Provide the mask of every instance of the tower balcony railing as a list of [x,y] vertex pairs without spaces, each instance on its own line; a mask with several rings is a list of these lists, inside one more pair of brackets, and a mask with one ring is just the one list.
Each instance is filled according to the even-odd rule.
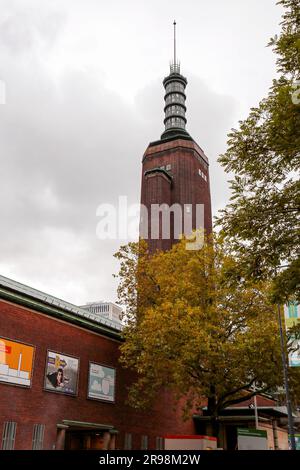
[[177,63],[172,62],[170,65],[170,73],[175,73],[180,74],[180,64],[179,62]]
[[171,106],[166,109],[165,114],[166,117],[176,115],[174,116],[178,115],[184,117],[185,117],[185,109],[180,106]]
[[166,93],[174,93],[179,92],[184,93],[185,88],[184,87],[181,83],[177,82],[173,82],[173,83],[168,84],[166,88]]
[[166,105],[171,104],[175,104],[179,103],[180,104],[185,105],[185,100],[184,96],[183,96],[179,93],[174,93],[167,95],[165,99],[165,103]]

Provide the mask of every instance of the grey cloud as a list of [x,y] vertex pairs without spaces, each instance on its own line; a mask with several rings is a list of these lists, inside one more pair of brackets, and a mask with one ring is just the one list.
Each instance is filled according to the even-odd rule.
[[[101,241],[96,238],[96,208],[101,203],[116,203],[119,195],[127,195],[130,202],[139,201],[142,156],[149,142],[158,139],[163,130],[163,99],[162,76],[150,76],[131,104],[122,97],[122,90],[118,93],[109,89],[105,80],[105,63],[102,71],[95,67],[65,66],[59,76],[52,75],[47,66],[47,53],[64,33],[65,13],[48,6],[45,12],[33,14],[20,9],[21,2],[17,2],[18,7],[15,13],[11,7],[0,26],[0,77],[6,81],[7,105],[0,105],[0,159],[1,163],[0,210],[0,273],[79,304],[96,299],[115,299],[116,282],[111,275],[118,269],[113,254],[124,240]],[[231,97],[217,93],[198,77],[183,70],[189,81],[187,90],[188,130],[208,155],[211,165],[211,182],[214,209],[221,207],[228,194],[226,179],[216,160],[219,153],[225,150],[226,134],[236,120],[237,102]],[[110,47],[108,43],[101,47]]]
[[[142,154],[150,140],[157,140],[162,130],[162,95],[160,79],[149,85],[138,95],[135,105],[128,105],[115,93],[108,91],[99,79],[91,78],[88,72],[70,70],[56,86],[42,69],[36,68],[33,80],[23,71],[23,81],[16,80],[15,69],[9,78],[10,90],[7,105],[1,108],[1,137],[2,173],[5,183],[1,188],[1,200],[6,202],[1,208],[1,260],[9,263],[18,257],[17,270],[30,279],[44,279],[45,286],[52,286],[51,273],[55,273],[55,278],[63,279],[69,275],[74,283],[74,298],[82,301],[89,300],[78,295],[78,283],[85,293],[96,291],[91,286],[98,286],[99,292],[110,292],[113,285],[111,274],[117,268],[111,256],[121,242],[97,241],[95,234],[97,220],[95,214],[98,204],[105,202],[117,202],[118,195],[127,195],[131,201],[139,201],[141,161]],[[219,148],[219,134],[223,135],[230,120],[232,101],[213,93],[199,79],[194,78],[189,90],[189,102],[201,108],[188,114],[201,117],[195,123],[191,117],[189,129],[196,139],[196,128],[199,144],[215,153]],[[227,106],[227,120],[221,120],[222,107]],[[208,132],[211,125],[215,132]]]
[[3,3],[1,8],[2,18],[0,21],[0,42],[2,46],[7,48],[12,54],[28,53],[29,50],[37,46],[43,49],[52,46],[55,39],[63,27],[65,20],[65,16],[61,11],[57,10],[49,9],[49,3],[46,10],[36,8],[36,2],[18,2],[12,0]]

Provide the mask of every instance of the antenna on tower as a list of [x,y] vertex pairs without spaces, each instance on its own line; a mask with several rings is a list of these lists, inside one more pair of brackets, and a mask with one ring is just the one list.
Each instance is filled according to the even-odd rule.
[[176,64],[176,23],[175,19],[173,23],[174,27],[174,64]]
[[173,73],[180,73],[180,65],[179,61],[177,64],[176,53],[176,21],[175,19],[173,23],[174,31],[174,36],[173,40],[174,46],[174,51],[173,62],[171,62],[170,67],[170,72]]

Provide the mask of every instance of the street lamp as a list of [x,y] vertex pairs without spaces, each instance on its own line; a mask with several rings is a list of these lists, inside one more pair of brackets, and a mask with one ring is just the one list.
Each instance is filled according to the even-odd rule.
[[292,408],[291,404],[289,387],[288,376],[288,370],[286,357],[283,331],[281,313],[281,309],[279,304],[277,304],[278,319],[280,335],[281,353],[282,358],[283,374],[286,402],[288,418],[288,434],[289,432],[291,450],[296,450],[296,445],[294,429],[293,420]]
[[[290,439],[290,444],[291,450],[296,450],[296,443],[295,438],[293,416],[292,411],[292,407],[290,398],[290,394],[288,376],[288,372],[287,359],[285,351],[285,344],[282,324],[281,309],[280,304],[277,302],[278,324],[279,324],[280,340],[281,352],[283,371],[284,387],[285,391],[287,411],[288,417],[288,432]],[[277,268],[284,268],[289,266],[276,266],[275,271],[275,276],[277,273]]]
[[255,428],[258,429],[259,425],[258,413],[257,402],[257,397],[258,396],[254,395],[253,400],[253,405],[252,402],[249,406],[250,409],[254,409],[255,421]]

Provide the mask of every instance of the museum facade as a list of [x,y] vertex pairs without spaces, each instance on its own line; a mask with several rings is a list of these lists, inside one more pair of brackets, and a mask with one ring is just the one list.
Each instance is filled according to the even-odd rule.
[[194,420],[183,422],[180,408],[175,412],[166,391],[161,393],[151,412],[138,412],[126,403],[128,390],[132,377],[129,371],[122,368],[119,363],[121,332],[113,323],[81,308],[19,283],[0,275],[0,431],[2,449],[161,449],[163,436],[171,432],[177,434],[195,434]]

